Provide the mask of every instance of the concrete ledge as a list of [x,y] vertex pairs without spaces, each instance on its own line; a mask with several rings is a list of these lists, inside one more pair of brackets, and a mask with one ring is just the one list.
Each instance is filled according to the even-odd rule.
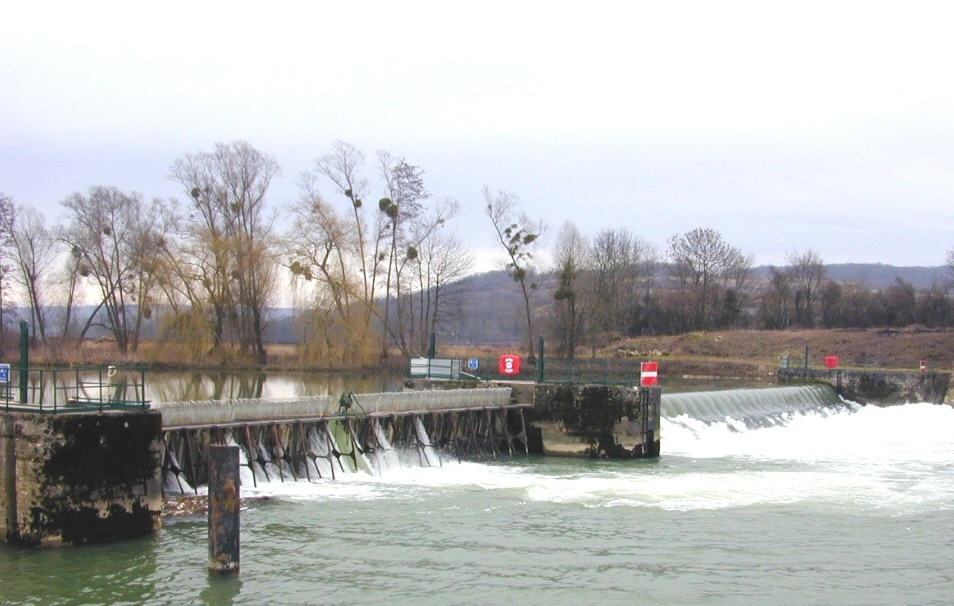
[[[152,409],[160,411],[164,428],[224,425],[262,421],[279,421],[293,419],[309,419],[334,416],[342,412],[340,402],[328,396],[309,397],[274,400],[249,399],[245,400],[217,400],[186,402],[152,403]],[[434,411],[505,406],[510,403],[511,389],[507,387],[495,388],[447,390],[412,390],[397,392],[354,394],[348,401],[347,415],[362,415]]]

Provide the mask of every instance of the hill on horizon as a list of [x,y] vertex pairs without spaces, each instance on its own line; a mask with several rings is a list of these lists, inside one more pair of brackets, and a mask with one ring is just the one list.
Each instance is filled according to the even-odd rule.
[[878,263],[843,263],[826,265],[826,278],[838,282],[847,281],[865,284],[872,288],[879,289],[892,285],[899,278],[913,285],[915,289],[920,290],[929,289],[935,285],[951,281],[952,277],[951,268],[944,266],[896,266]]
[[[526,331],[522,297],[518,286],[503,269],[466,276],[452,285],[457,294],[453,306],[453,317],[444,320],[438,339],[447,344],[521,345]],[[944,284],[951,280],[951,270],[948,266],[925,267],[906,267],[872,263],[826,264],[826,279],[861,283],[872,289],[881,289],[891,286],[899,278],[911,284],[918,290],[930,289],[934,284]],[[295,310],[287,307],[269,309],[266,340],[271,343],[296,343],[300,336],[294,325]],[[550,272],[537,275],[541,290],[533,298],[534,305],[550,304],[556,274]],[[154,317],[143,325],[143,338],[155,338],[157,326]],[[78,307],[74,321],[84,321],[95,308],[92,304]],[[771,267],[766,265],[752,268],[756,279],[768,279]],[[104,327],[96,326],[86,335],[90,339],[101,338],[109,334]],[[22,318],[29,317],[28,310],[15,310]]]
[[[442,341],[448,343],[513,343],[516,335],[525,335],[525,322],[522,298],[517,284],[501,269],[468,276],[455,283],[455,290],[462,293],[458,320],[450,325],[453,327],[440,336]],[[863,284],[872,289],[879,290],[889,287],[899,278],[911,284],[918,290],[930,289],[934,284],[942,284],[951,280],[951,269],[946,266],[924,267],[913,266],[909,267],[888,265],[879,263],[845,263],[841,264],[826,264],[826,278],[838,282],[854,282]],[[553,271],[537,275],[541,291],[534,298],[536,305],[544,304],[544,293],[550,293],[557,275]],[[753,274],[758,279],[767,279],[770,274],[771,265],[753,267]]]

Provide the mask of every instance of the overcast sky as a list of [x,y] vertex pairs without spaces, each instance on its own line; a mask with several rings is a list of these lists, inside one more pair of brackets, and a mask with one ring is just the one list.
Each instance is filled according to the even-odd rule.
[[664,249],[667,237],[699,227],[713,228],[760,264],[783,264],[786,252],[813,249],[827,262],[880,262],[899,265],[942,265],[954,241],[954,32],[948,3],[892,2],[412,2],[45,2],[41,0],[4,7],[0,36],[0,192],[43,210],[51,222],[62,214],[61,199],[97,184],[154,197],[184,197],[167,175],[173,160],[187,152],[211,151],[216,143],[242,139],[276,158],[283,170],[270,196],[277,206],[296,199],[298,177],[339,138],[364,150],[372,173],[375,150],[385,150],[425,169],[427,189],[439,198],[455,198],[464,209],[455,227],[487,269],[500,260],[484,210],[483,187],[515,193],[528,215],[548,221],[550,247],[562,222],[573,221],[586,235],[623,227]]

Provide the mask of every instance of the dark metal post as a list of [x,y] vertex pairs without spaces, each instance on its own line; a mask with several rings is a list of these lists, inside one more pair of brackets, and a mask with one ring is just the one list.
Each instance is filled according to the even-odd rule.
[[642,445],[642,458],[658,458],[660,454],[660,424],[661,402],[661,387],[657,386],[639,388],[640,412],[642,416],[642,427],[644,432]]
[[544,380],[545,373],[544,364],[545,357],[544,346],[544,341],[543,337],[538,337],[538,347],[539,355],[537,367],[537,374],[536,381],[541,384]]
[[28,385],[29,363],[29,324],[25,321],[20,321],[20,360],[19,377],[20,403],[25,405],[28,401]]
[[240,533],[239,446],[210,446],[208,454],[208,511],[209,571],[226,574],[239,572],[240,550]]
[[432,359],[436,357],[436,334],[432,332],[429,336],[429,341],[428,358]]

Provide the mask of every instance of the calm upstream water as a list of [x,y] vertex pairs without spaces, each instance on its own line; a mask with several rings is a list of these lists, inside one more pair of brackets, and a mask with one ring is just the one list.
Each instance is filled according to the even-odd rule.
[[658,462],[602,462],[525,457],[494,463],[445,462],[439,467],[400,466],[372,475],[355,473],[313,482],[243,486],[243,495],[270,497],[249,501],[242,514],[241,573],[229,579],[207,573],[207,524],[204,516],[166,521],[156,536],[114,544],[40,551],[0,548],[0,604],[418,604],[465,605],[514,604],[579,605],[583,604],[946,605],[954,600],[954,407],[917,404],[887,408],[849,406],[774,417],[757,429],[733,420],[707,424],[683,415],[663,420],[663,455]]

